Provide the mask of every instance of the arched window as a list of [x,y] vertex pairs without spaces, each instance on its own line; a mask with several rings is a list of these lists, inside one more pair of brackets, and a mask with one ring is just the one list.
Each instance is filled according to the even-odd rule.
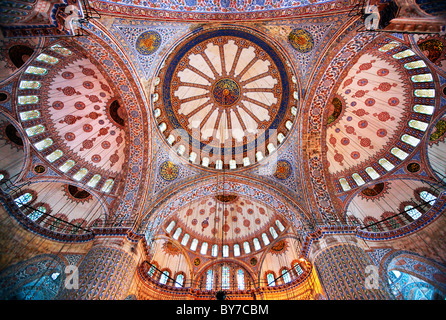
[[408,205],[404,207],[404,211],[413,219],[415,220],[419,218],[422,215],[420,211],[412,206],[413,205]]
[[20,115],[20,119],[23,121],[39,118],[41,115],[40,111],[36,110],[31,110],[29,111],[21,112]]
[[175,287],[183,287],[184,283],[184,275],[182,274],[178,274],[175,280]]
[[53,51],[65,56],[71,55],[73,53],[70,50],[58,44],[56,44],[52,46],[49,48]]
[[172,237],[176,240],[178,239],[182,231],[182,230],[181,228],[177,228],[175,232]]
[[297,276],[300,276],[303,272],[303,271],[300,265],[298,264],[300,263],[295,262],[293,266],[293,267],[296,272]]
[[35,146],[39,152],[47,148],[53,144],[53,140],[50,138],[45,138],[45,139],[40,141],[36,143],[35,142]]
[[276,220],[276,222],[275,222],[277,227],[278,227],[281,232],[284,231],[285,228],[282,223],[278,220]]
[[283,283],[287,283],[291,282],[291,278],[289,273],[287,269],[283,268],[281,272],[283,281],[285,282]]
[[420,194],[421,199],[426,202],[430,204],[431,206],[436,201],[437,197],[431,193],[427,191],[421,191]]
[[198,241],[197,239],[193,239],[190,247],[191,250],[194,251],[197,249]]
[[413,106],[413,109],[415,112],[430,115],[432,115],[434,111],[434,107],[429,105],[418,105],[418,104]]
[[14,200],[18,207],[22,207],[24,205],[30,203],[33,198],[32,194],[28,192],[23,194]]
[[422,131],[426,131],[427,127],[428,127],[428,123],[422,122],[423,121],[414,120],[410,120],[408,123],[409,127],[411,127],[418,130]]
[[41,83],[38,81],[30,81],[22,80],[19,85],[19,89],[23,90],[26,89],[39,89],[41,87]]
[[48,70],[45,68],[38,67],[32,66],[28,66],[26,70],[25,71],[26,74],[40,75],[44,75],[48,73]]
[[215,244],[212,246],[211,254],[214,258],[215,257],[218,255],[218,246],[219,245]]
[[156,267],[152,264],[150,268],[149,269],[148,274],[151,278],[153,276],[156,270]]
[[213,288],[214,277],[213,276],[213,271],[214,270],[210,269],[207,271],[206,280],[206,290],[212,290]]
[[275,286],[275,277],[273,273],[268,273],[266,279],[267,277],[267,285],[270,286]]
[[104,184],[101,189],[101,191],[105,193],[109,193],[111,190],[114,184],[114,180],[112,179],[107,179],[104,183]]
[[275,239],[279,236],[278,235],[275,229],[273,229],[275,228],[271,226],[269,229],[270,232],[273,238]]
[[223,257],[228,257],[229,255],[229,246],[227,245],[223,245],[222,249],[222,253]]
[[357,173],[353,173],[352,176],[352,177],[358,186],[362,186],[361,185],[365,184],[365,182],[361,176]]
[[101,178],[101,175],[97,174],[95,174],[89,181],[86,185],[90,187],[93,188],[97,185]]
[[234,244],[233,249],[233,253],[235,257],[240,256],[240,248],[239,244]]
[[171,221],[167,228],[166,227],[166,232],[170,233],[174,227],[175,225],[175,221]]
[[43,206],[38,206],[32,213],[28,215],[28,218],[33,221],[37,221],[40,218],[46,213],[47,209]]
[[65,173],[69,171],[75,164],[76,163],[72,160],[68,160],[58,168],[60,169],[60,170]]
[[73,179],[77,180],[75,181],[79,181],[81,180],[87,175],[88,171],[86,168],[81,168],[80,170],[73,175]]
[[31,104],[35,104],[39,102],[39,97],[35,95],[30,95],[28,96],[18,96],[18,104],[22,105]]
[[205,255],[207,252],[208,247],[208,243],[207,242],[203,242],[201,248],[200,253],[203,255]]
[[351,189],[350,185],[349,185],[347,180],[344,178],[340,178],[339,181],[340,184],[343,190],[343,191],[347,191],[351,190]]
[[416,82],[414,83],[421,82],[432,82],[433,80],[432,74],[430,73],[426,73],[428,74],[421,74],[413,75],[411,78],[412,82]]
[[223,265],[221,271],[221,272],[222,289],[229,289],[230,287],[230,270],[229,266],[225,265]]
[[380,177],[380,176],[373,167],[367,167],[365,170],[366,172],[370,177],[371,178],[375,180],[376,179]]
[[161,284],[166,284],[169,278],[168,278],[170,274],[168,270],[165,270],[161,275],[159,282]]
[[182,245],[185,246],[186,246],[188,242],[190,237],[189,234],[185,234],[183,237],[182,241],[181,242]]
[[244,247],[245,254],[249,254],[251,252],[250,245],[248,241],[245,241],[243,244],[243,249]]
[[388,171],[391,171],[394,167],[394,165],[389,161],[385,158],[382,158],[378,161],[381,166]]
[[423,68],[427,66],[423,60],[417,60],[415,61],[409,62],[404,64],[404,67],[409,70],[414,69]]
[[409,49],[403,51],[401,51],[397,53],[392,56],[395,59],[402,59],[411,56],[416,55],[414,54],[416,53]]
[[237,286],[238,290],[245,290],[245,286],[244,271],[242,269],[238,269],[237,272]]
[[46,157],[47,160],[52,163],[53,162],[57,160],[58,159],[63,156],[63,152],[61,150],[57,149],[47,156]]
[[36,60],[42,62],[54,65],[55,63],[56,65],[59,61],[59,59],[52,56],[46,55],[48,54],[41,53],[40,55],[36,57]]
[[407,159],[408,153],[405,152],[397,147],[393,147],[390,152],[401,160],[404,160],[406,157]]
[[261,246],[259,241],[256,237],[255,239],[254,237],[253,242],[255,250],[260,250],[261,248]]
[[407,134],[403,134],[401,138],[402,141],[414,147],[418,145],[420,141],[420,139],[419,139]]
[[266,233],[262,233],[262,239],[265,246],[269,244],[270,242],[270,241]]

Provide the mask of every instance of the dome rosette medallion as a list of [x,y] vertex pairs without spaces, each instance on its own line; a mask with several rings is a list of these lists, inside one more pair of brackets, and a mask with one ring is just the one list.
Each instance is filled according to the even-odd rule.
[[194,164],[217,169],[233,169],[250,166],[260,161],[278,148],[291,130],[297,111],[297,102],[294,98],[296,90],[297,82],[285,58],[277,48],[266,40],[246,31],[238,29],[214,29],[200,32],[184,41],[169,54],[158,74],[152,98],[154,113],[158,127],[168,143],[179,154]]

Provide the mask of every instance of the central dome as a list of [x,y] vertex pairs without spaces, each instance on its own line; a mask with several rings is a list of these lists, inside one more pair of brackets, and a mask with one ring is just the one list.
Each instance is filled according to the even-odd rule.
[[297,102],[289,97],[294,93],[291,70],[281,54],[265,39],[246,31],[238,29],[214,29],[199,32],[179,45],[166,59],[163,67],[158,74],[154,96],[154,112],[160,129],[168,142],[181,155],[186,157],[193,163],[216,169],[234,169],[251,165],[259,161],[277,148],[278,144],[282,143],[291,128],[297,108],[291,105]]

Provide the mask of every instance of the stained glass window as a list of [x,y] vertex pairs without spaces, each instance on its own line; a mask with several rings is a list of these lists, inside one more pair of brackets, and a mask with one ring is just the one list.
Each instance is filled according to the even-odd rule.
[[400,59],[415,55],[415,53],[410,49],[408,49],[397,53],[392,56],[392,57],[396,59]]
[[275,286],[275,278],[273,274],[272,273],[268,273],[267,276],[267,285],[270,286]]
[[25,131],[26,132],[29,137],[30,135],[30,137],[41,133],[45,131],[45,127],[42,125],[38,125],[28,128],[26,128]]
[[181,243],[183,246],[186,246],[188,242],[190,237],[189,234],[186,233],[183,237]]
[[48,70],[45,68],[38,67],[32,66],[28,66],[26,70],[25,69],[25,73],[29,74],[38,75],[44,75],[48,73]]
[[46,157],[47,160],[51,162],[53,162],[57,160],[58,159],[63,156],[63,152],[61,150],[57,149],[47,156]]
[[65,173],[71,169],[75,164],[76,163],[72,160],[68,160],[58,168],[60,169],[60,170]]
[[31,110],[29,111],[21,112],[20,115],[21,120],[24,121],[34,119],[40,117],[41,115],[40,111],[36,110]]
[[234,256],[240,256],[240,248],[239,244],[234,244],[233,248],[233,252]]
[[93,188],[97,185],[101,178],[101,175],[97,174],[96,174],[88,181],[87,186],[88,186],[92,188]]
[[148,274],[151,278],[152,277],[156,269],[157,268],[153,265],[151,265],[150,270],[149,268]]
[[415,105],[414,104],[413,109],[415,112],[425,114],[432,115],[434,111],[434,107],[433,106],[425,105]]
[[50,146],[53,144],[53,140],[50,138],[45,138],[45,139],[40,141],[36,143],[35,144],[35,148],[36,146],[37,150],[41,151]]
[[419,139],[407,134],[404,134],[401,138],[402,141],[414,147],[418,145],[420,141],[420,139]]
[[431,206],[436,201],[437,197],[431,193],[427,191],[422,191],[421,193],[420,191],[420,196],[423,201],[428,202]]
[[412,69],[414,69],[426,67],[426,65],[424,61],[422,60],[419,60],[415,61],[409,62],[405,64],[404,63],[404,67],[409,70]]
[[378,49],[378,50],[382,52],[386,52],[393,49],[398,46],[400,45],[400,43],[396,41],[391,41],[391,42],[385,45]]
[[238,269],[237,272],[237,286],[238,290],[245,290],[245,286],[244,271],[242,269]]
[[339,182],[341,186],[344,191],[347,191],[351,189],[350,185],[349,185],[347,180],[345,178],[341,178],[340,177]]
[[431,98],[435,97],[435,90],[433,89],[418,89],[414,90],[415,97],[422,97]]
[[289,273],[287,269],[283,269],[281,273],[282,273],[282,278],[284,282],[284,283],[288,283],[291,282],[291,278]]
[[428,127],[428,123],[423,122],[416,120],[410,120],[408,123],[409,127],[411,127],[421,131],[426,131],[427,127]]
[[218,255],[218,245],[214,244],[212,247],[211,254],[214,258],[215,257]]
[[411,77],[412,82],[432,82],[433,80],[432,74],[430,73],[426,74],[422,74],[414,75]]
[[407,158],[408,154],[402,150],[397,147],[393,147],[395,148],[392,148],[390,152],[401,160],[405,160],[403,159]]
[[365,170],[366,172],[370,177],[371,178],[375,180],[376,179],[380,177],[380,176],[377,172],[373,167],[367,167]]
[[251,251],[249,242],[246,241],[243,243],[243,247],[245,254],[249,254]]
[[294,267],[295,271],[296,271],[298,276],[302,274],[303,272],[303,271],[300,265],[296,262],[293,267]]
[[355,174],[352,174],[352,177],[359,187],[360,186],[362,185],[365,184],[365,182],[361,176],[357,173],[353,173]]
[[379,161],[379,163],[382,167],[388,171],[391,171],[394,167],[394,165],[389,161],[385,158],[381,158]]
[[39,89],[41,87],[41,83],[38,81],[28,81],[22,80],[19,85],[19,89]]
[[161,275],[159,282],[161,284],[166,284],[168,280],[169,274],[170,276],[169,271],[165,270]]
[[193,239],[190,247],[191,250],[194,251],[197,249],[198,241],[197,239]]
[[53,64],[53,65],[58,63],[59,61],[60,60],[56,58],[43,53],[40,54],[40,55],[36,57],[36,60],[42,62],[48,63],[49,64]]
[[73,175],[73,179],[77,180],[78,181],[82,180],[86,175],[88,172],[89,171],[85,168],[81,168],[80,170]]
[[413,219],[418,219],[422,215],[420,211],[412,206],[413,205],[408,205],[404,207],[404,211]]
[[53,50],[53,51],[65,56],[71,55],[72,53],[69,49],[65,48],[58,44],[56,44],[50,47],[50,49]]
[[36,221],[47,211],[45,207],[43,206],[38,206],[32,213],[28,215],[28,218],[32,220],[32,221]]
[[203,242],[201,247],[200,252],[203,256],[204,255],[207,253],[208,248],[208,244],[207,242]]
[[114,180],[112,179],[107,179],[101,189],[102,192],[109,193],[111,190],[114,183]]
[[214,270],[210,269],[207,271],[206,282],[206,290],[212,290],[213,288],[214,277],[213,276],[213,271]]
[[38,103],[39,99],[38,96],[32,95],[28,96],[18,96],[18,103],[21,105],[30,104],[34,104]]
[[173,237],[176,241],[178,239],[182,231],[182,230],[181,228],[177,228],[174,234],[173,233]]
[[229,289],[230,285],[230,270],[229,266],[225,265],[223,266],[222,267],[222,271],[221,269],[222,275],[221,274],[222,279],[222,289]]
[[175,281],[175,287],[183,287],[184,281],[184,275],[182,274],[178,274]]
[[20,207],[24,205],[25,204],[29,203],[32,199],[33,198],[30,192],[23,194],[14,200],[18,207]]

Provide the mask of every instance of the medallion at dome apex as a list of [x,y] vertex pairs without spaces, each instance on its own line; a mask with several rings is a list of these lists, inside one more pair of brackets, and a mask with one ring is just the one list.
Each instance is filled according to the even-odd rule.
[[294,100],[297,90],[297,81],[293,74],[291,66],[277,46],[253,33],[239,29],[210,29],[200,32],[185,40],[167,56],[157,76],[152,101],[157,125],[167,141],[179,155],[184,157],[194,164],[200,164],[205,167],[219,169],[233,169],[250,166],[260,161],[276,150],[290,132],[298,110],[298,101]]

